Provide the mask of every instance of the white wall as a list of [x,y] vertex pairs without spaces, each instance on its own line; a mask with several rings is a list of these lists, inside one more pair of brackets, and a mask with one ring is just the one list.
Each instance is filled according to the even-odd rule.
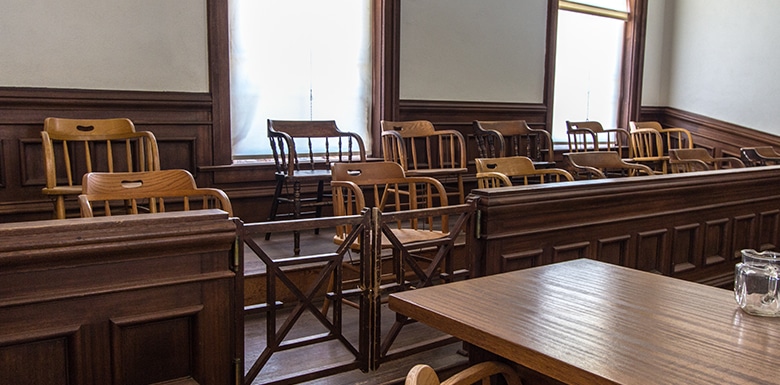
[[[780,36],[780,24],[776,21],[780,11],[780,2],[773,0],[752,0],[748,2],[733,0],[665,0],[666,7],[664,29],[653,31],[653,39],[658,39],[658,33],[672,33],[671,38],[662,38],[664,45],[658,59],[658,52],[648,51],[646,55],[645,85],[652,85],[644,94],[643,105],[667,105],[672,107],[774,134],[780,134],[780,126],[776,122],[780,120],[780,79],[775,71],[780,60],[780,50],[775,49],[775,39]],[[660,74],[652,74],[656,63],[661,63]],[[660,81],[657,95],[653,95],[653,83]],[[660,0],[650,0],[651,8],[657,5]],[[668,62],[668,68],[663,68],[664,62]]]
[[0,14],[0,86],[31,87],[200,92],[208,91],[208,69],[206,0],[2,0]]
[[432,100],[518,102],[539,103],[543,102],[544,78],[544,63],[547,10],[547,0],[402,0],[401,5],[400,75],[400,99]]

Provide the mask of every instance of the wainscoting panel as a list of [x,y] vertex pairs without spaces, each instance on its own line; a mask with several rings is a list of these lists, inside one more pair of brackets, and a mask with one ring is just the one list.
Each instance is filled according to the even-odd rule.
[[766,185],[780,184],[780,166],[761,167],[645,177],[593,180],[586,183],[562,183],[475,190],[471,193],[478,199],[481,216],[481,247],[487,275],[522,266],[506,263],[506,256],[534,254],[545,264],[576,258],[592,258],[638,269],[714,285],[727,286],[733,282],[734,264],[740,260],[739,250],[746,248],[761,250],[774,249],[778,241],[778,221],[780,217],[780,192],[775,189],[755,189],[755,181],[760,180]]

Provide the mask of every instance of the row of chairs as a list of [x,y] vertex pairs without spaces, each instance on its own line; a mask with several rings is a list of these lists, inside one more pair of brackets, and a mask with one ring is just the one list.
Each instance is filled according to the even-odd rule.
[[55,203],[55,218],[62,219],[66,217],[65,200],[66,196],[78,196],[82,217],[91,217],[97,214],[110,215],[119,211],[131,214],[142,212],[165,212],[166,206],[186,210],[197,208],[220,208],[232,215],[232,205],[222,190],[197,187],[193,176],[186,170],[161,170],[159,152],[155,136],[150,131],[136,131],[133,122],[126,118],[104,119],[71,119],[50,117],[45,119],[42,137],[46,185],[42,190],[43,194],[52,197]]

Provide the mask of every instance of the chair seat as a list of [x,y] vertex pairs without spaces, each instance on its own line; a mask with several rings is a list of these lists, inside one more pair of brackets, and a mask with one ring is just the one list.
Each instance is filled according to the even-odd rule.
[[428,169],[408,170],[404,173],[408,176],[423,176],[430,177],[439,176],[443,176],[455,174],[464,174],[468,173],[468,168],[452,168],[450,169]]
[[285,173],[281,172],[277,172],[276,175],[277,179],[281,178],[290,181],[316,181],[323,180],[330,181],[331,177],[331,170],[297,170],[293,175],[289,176]]
[[[411,229],[391,229],[395,237],[403,244],[411,244],[415,242],[428,241],[446,237],[446,236],[450,234],[439,231],[423,231]],[[381,249],[388,249],[393,248],[393,246],[387,237],[382,233]],[[334,236],[333,240],[335,244],[341,244],[344,242],[344,238],[338,234]],[[354,250],[359,250],[359,243],[355,242],[349,247]]]

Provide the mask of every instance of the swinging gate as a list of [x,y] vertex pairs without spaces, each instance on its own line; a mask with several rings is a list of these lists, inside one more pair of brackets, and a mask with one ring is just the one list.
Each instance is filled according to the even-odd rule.
[[[406,290],[444,282],[462,277],[473,276],[476,202],[470,201],[465,204],[438,208],[382,213],[377,209],[365,209],[361,215],[332,217],[278,222],[244,223],[237,219],[241,241],[245,246],[237,249],[248,258],[259,258],[266,267],[266,302],[260,306],[265,315],[265,330],[264,343],[258,357],[246,357],[244,385],[252,384],[274,355],[309,348],[318,344],[337,345],[347,359],[329,365],[306,369],[288,375],[264,379],[263,383],[282,384],[294,384],[356,369],[366,372],[378,369],[381,363],[454,342],[451,337],[444,335],[416,343],[398,347],[392,346],[404,326],[413,321],[397,313],[391,328],[382,329],[382,312],[390,311],[381,302],[391,291]],[[255,239],[262,239],[266,233],[288,231],[293,228],[299,231],[332,228],[338,225],[349,225],[352,229],[346,241],[334,247],[335,251],[309,255],[269,256]],[[391,230],[396,221],[427,217],[431,215],[447,215],[451,218],[449,234],[429,250],[418,250],[412,245],[400,243]],[[358,281],[355,289],[343,288],[343,266],[353,251],[349,245],[358,240],[359,248]],[[359,314],[357,331],[343,329],[344,301],[346,297],[356,297],[355,305]],[[314,266],[319,270],[314,278],[302,285],[289,277],[289,272],[300,266]],[[292,332],[305,316],[313,320],[324,332],[305,335]],[[456,240],[459,246],[463,242],[465,260],[453,261]],[[297,299],[292,303],[282,303],[279,299],[281,290],[289,291]],[[382,238],[392,243],[393,258],[382,254]],[[290,360],[287,365],[304,365],[302,361]],[[421,263],[420,252],[425,254],[425,263]],[[388,258],[392,259],[390,269],[386,268]]]

